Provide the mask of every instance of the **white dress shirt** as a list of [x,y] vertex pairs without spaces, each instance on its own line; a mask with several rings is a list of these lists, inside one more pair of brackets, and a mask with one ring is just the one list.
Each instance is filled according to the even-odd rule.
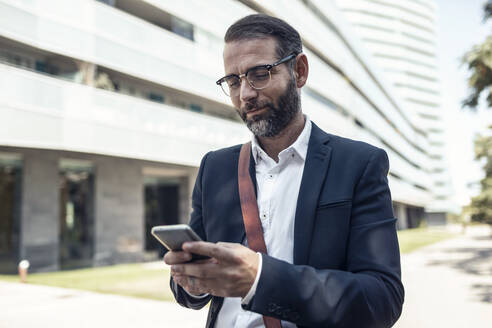
[[[295,142],[289,147],[278,154],[279,162],[277,163],[260,147],[255,137],[252,138],[252,153],[256,164],[257,200],[264,237],[268,255],[288,262],[293,264],[294,229],[294,225],[297,202],[311,131],[312,123],[305,114],[305,127]],[[261,255],[258,255],[260,260],[259,266],[255,282],[245,298],[225,298],[214,328],[257,328],[264,327],[262,315],[242,309],[241,302],[248,303],[254,295],[257,286],[261,271]],[[292,323],[282,321],[282,328],[297,327]]]

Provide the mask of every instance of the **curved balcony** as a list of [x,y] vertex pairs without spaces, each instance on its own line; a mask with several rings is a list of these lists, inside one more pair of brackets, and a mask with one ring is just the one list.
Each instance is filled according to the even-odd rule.
[[208,49],[137,18],[95,1],[74,0],[69,2],[57,0],[58,4],[51,7],[55,12],[45,10],[41,0],[35,0],[28,2],[7,2],[0,0],[0,8],[3,18],[0,22],[0,35],[49,51],[109,68],[123,73],[207,98],[218,102],[227,103],[218,91],[214,82],[223,71],[221,52]]
[[397,20],[404,24],[423,30],[428,31],[431,33],[435,33],[435,22],[433,22],[431,18],[418,15],[397,7],[392,4],[390,5],[382,4],[375,2],[347,2],[343,1],[341,4],[342,9],[345,13],[350,15],[354,14],[360,16],[365,16],[369,18],[375,17],[381,20]]
[[411,51],[400,45],[402,44],[390,44],[386,42],[381,42],[377,40],[367,41],[369,45],[367,46],[370,48],[372,53],[378,53],[385,54],[389,57],[401,58],[405,61],[419,63],[427,67],[438,67],[437,57],[432,56]]
[[[403,118],[404,113],[398,112],[393,103],[398,103],[399,101],[393,97],[393,90],[391,86],[387,84],[380,74],[372,69],[368,72],[365,67],[360,64],[359,59],[355,58],[353,53],[341,41],[339,36],[325,24],[315,17],[312,12],[307,9],[296,2],[289,3],[289,10],[286,9],[282,10],[284,2],[280,0],[266,3],[262,3],[265,7],[273,9],[278,12],[280,17],[284,17],[290,21],[296,22],[295,26],[300,32],[308,43],[316,47],[316,50],[329,55],[330,60],[341,69],[342,69],[348,80],[352,81],[398,128],[403,133],[409,138],[413,138],[415,132],[408,121]],[[310,56],[311,66],[317,68],[310,71],[312,73],[310,79],[319,89],[326,89],[326,76],[322,84],[322,78],[317,79],[312,75],[319,74],[321,77],[320,69],[326,71],[330,69],[323,63],[314,56]],[[328,14],[332,8],[325,2],[313,1],[323,12]],[[364,61],[368,59],[361,47],[352,43],[354,41],[350,39],[347,42],[361,55]],[[293,17],[293,13],[307,17],[311,17],[300,22]],[[347,26],[337,21],[333,22],[344,33],[348,32],[343,30]],[[326,19],[339,19],[331,16]],[[339,76],[338,78],[341,82],[344,79]],[[311,80],[316,80],[320,82],[315,83]]]
[[382,29],[393,31],[399,31],[407,34],[415,38],[421,39],[432,44],[436,44],[437,40],[435,32],[420,28],[417,26],[411,25],[394,18],[381,19],[381,17],[373,16],[364,14],[359,12],[350,11],[344,13],[348,21],[349,21],[354,25],[361,24],[378,27]]
[[0,139],[1,145],[74,151],[141,159],[192,166],[198,166],[203,155],[210,150],[244,142],[249,139],[249,133],[243,124],[216,118],[136,98],[81,85],[0,64],[0,89],[2,93],[0,104],[2,115],[0,122]]

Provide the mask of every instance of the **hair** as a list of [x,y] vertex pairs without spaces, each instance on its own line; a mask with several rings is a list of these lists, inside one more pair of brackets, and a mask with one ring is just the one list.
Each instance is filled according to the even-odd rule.
[[263,38],[273,38],[277,41],[276,52],[278,59],[280,59],[293,53],[298,54],[302,52],[302,42],[299,33],[290,25],[281,19],[263,14],[253,14],[242,18],[237,21],[228,28],[224,37],[225,43],[239,41]]

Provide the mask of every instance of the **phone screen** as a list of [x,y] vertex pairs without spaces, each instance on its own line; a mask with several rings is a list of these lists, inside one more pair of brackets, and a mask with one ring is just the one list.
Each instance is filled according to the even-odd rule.
[[[169,250],[176,251],[182,251],[182,244],[187,241],[201,241],[200,237],[187,225],[170,225],[168,226],[157,226],[152,228],[151,233],[155,238]],[[202,259],[207,259],[210,257],[194,254],[193,253],[192,261]]]

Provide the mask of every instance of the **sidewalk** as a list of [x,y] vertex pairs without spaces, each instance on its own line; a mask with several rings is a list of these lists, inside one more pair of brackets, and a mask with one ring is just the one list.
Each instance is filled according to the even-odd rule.
[[402,273],[406,294],[402,316],[394,327],[401,328],[415,328],[438,327],[453,328],[472,327],[477,328],[484,327],[492,327],[492,239],[488,227],[469,227],[465,235],[432,245],[402,256]]
[[[427,247],[402,257],[403,279],[406,291],[406,297],[402,316],[395,327],[400,328],[414,328],[439,327],[450,328],[475,327],[491,327],[492,317],[492,239],[488,234],[488,230],[470,228],[466,235]],[[198,311],[188,310],[174,303],[95,293],[83,291],[42,286],[0,282],[0,328],[48,327],[55,328],[115,327],[119,328],[142,327],[184,328],[205,327],[207,308]]]
[[26,284],[0,282],[0,328],[26,328],[37,327],[42,328],[46,327],[53,328],[85,328],[114,327],[118,328],[153,327],[172,328],[176,327],[183,328],[201,328],[205,325],[208,308],[197,311],[186,309],[175,303],[135,298],[116,295],[109,295],[77,290]]

